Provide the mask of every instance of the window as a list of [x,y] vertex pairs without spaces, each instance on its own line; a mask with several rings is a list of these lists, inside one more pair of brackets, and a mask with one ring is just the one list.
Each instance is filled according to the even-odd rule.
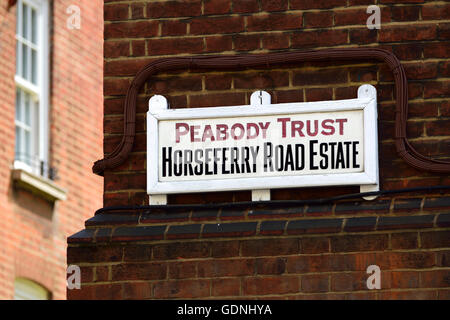
[[16,70],[15,81],[16,85],[15,120],[15,156],[14,167],[26,170],[39,176],[50,177],[48,162],[48,89],[49,85],[48,66],[48,5],[46,0],[17,0],[16,48]]
[[23,278],[17,278],[14,283],[14,300],[46,300],[50,299],[50,292],[40,285],[30,280]]

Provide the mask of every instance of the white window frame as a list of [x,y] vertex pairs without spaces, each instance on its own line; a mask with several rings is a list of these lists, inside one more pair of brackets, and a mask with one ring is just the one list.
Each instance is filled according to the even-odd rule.
[[[48,176],[49,148],[49,49],[49,7],[48,0],[17,0],[16,8],[17,12],[16,19],[17,19],[16,42],[28,42],[27,44],[37,49],[37,60],[36,73],[37,85],[23,78],[20,71],[22,67],[19,58],[16,62],[16,69],[15,80],[16,88],[20,89],[28,93],[38,101],[39,107],[39,114],[35,115],[31,111],[31,123],[38,122],[38,133],[39,141],[33,141],[33,137],[31,137],[31,143],[35,145],[30,149],[39,148],[32,153],[47,166],[44,171],[44,175]],[[36,34],[37,38],[37,46],[21,37],[22,25],[22,21],[18,21],[22,16],[22,2],[36,10],[37,15],[36,19],[39,29]],[[22,169],[41,176],[40,166],[32,166],[19,159],[15,159],[14,164],[14,169]],[[27,65],[31,71],[31,56],[29,55]],[[16,52],[16,57],[21,58],[20,54]],[[31,23],[30,14],[28,23]]]

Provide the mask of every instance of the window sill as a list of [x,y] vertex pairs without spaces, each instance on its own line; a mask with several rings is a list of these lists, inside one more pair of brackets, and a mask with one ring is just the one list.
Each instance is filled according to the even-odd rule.
[[12,169],[12,178],[18,187],[22,187],[30,191],[38,194],[50,201],[54,202],[58,200],[67,200],[67,191],[64,189],[58,186],[52,181],[43,177],[38,176],[23,169]]

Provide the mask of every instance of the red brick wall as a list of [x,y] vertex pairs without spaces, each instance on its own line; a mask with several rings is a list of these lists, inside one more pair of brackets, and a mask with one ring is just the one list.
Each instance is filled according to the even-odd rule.
[[46,287],[55,299],[66,299],[66,237],[81,228],[85,219],[101,205],[102,187],[102,179],[91,174],[91,162],[102,155],[102,40],[103,36],[102,1],[83,0],[76,3],[81,8],[81,29],[69,30],[66,26],[67,14],[66,9],[73,1],[63,1],[50,1],[51,30],[50,113],[50,165],[58,170],[57,185],[67,190],[67,200],[58,202],[54,205],[31,193],[14,187],[11,178],[11,168],[14,158],[15,131],[14,127],[15,101],[15,44],[16,6],[8,8],[7,1],[1,1],[0,6],[0,184],[0,219],[2,223],[0,230],[0,299],[12,299],[14,292],[14,278],[25,277],[37,282]]
[[[186,210],[181,217],[175,218],[168,211],[157,218],[142,218],[143,212],[124,212],[113,219],[106,213],[96,215],[93,221],[86,224],[86,229],[72,238],[68,253],[70,262],[85,264],[87,276],[83,290],[70,292],[70,298],[89,297],[144,298],[224,296],[228,297],[257,296],[313,298],[341,297],[382,298],[448,298],[448,281],[448,252],[450,235],[447,222],[448,194],[418,194],[379,198],[374,202],[332,203],[320,208],[285,214],[288,222],[272,221],[277,211],[269,208],[257,219],[246,210],[238,210],[226,217],[221,209],[199,215],[239,232],[220,233],[216,242],[202,240],[214,224],[199,223],[194,211]],[[140,68],[158,58],[195,55],[261,53],[267,52],[364,46],[389,50],[400,59],[406,70],[409,92],[408,136],[411,143],[420,153],[434,158],[449,159],[450,134],[449,128],[449,42],[450,4],[435,1],[343,0],[287,1],[199,0],[195,1],[105,1],[104,94],[105,102],[104,133],[104,153],[109,154],[121,140],[123,129],[123,104],[129,83]],[[273,103],[355,98],[358,86],[364,83],[374,84],[378,92],[380,177],[381,189],[388,190],[405,187],[450,185],[449,174],[437,174],[411,168],[396,154],[394,143],[395,94],[392,74],[385,64],[372,61],[339,62],[331,61],[267,69],[221,72],[182,71],[160,74],[150,78],[138,97],[136,136],[131,154],[123,164],[104,174],[104,206],[149,204],[146,192],[146,138],[145,117],[149,97],[154,94],[164,94],[173,108],[248,104],[252,91],[263,89],[271,93]],[[250,201],[250,191],[169,195],[169,204]],[[358,192],[359,187],[334,187],[328,188],[271,190],[272,199],[311,199]],[[327,234],[311,237],[298,236],[289,229],[311,220],[326,225],[325,217],[340,221],[340,228],[325,229]],[[366,267],[372,262],[381,265],[384,281],[380,292],[369,292],[363,287]],[[371,3],[381,7],[382,23],[381,30],[368,30],[366,9]],[[356,235],[345,227],[349,218],[370,217],[376,224]],[[442,197],[436,211],[427,219],[427,200]],[[270,241],[261,240],[268,235],[261,232],[261,226],[278,226]],[[405,223],[403,217],[429,221],[425,225]],[[214,255],[215,246],[226,247],[220,256]],[[140,240],[154,241],[144,246],[133,246]],[[194,240],[187,242],[176,240],[178,234]],[[101,256],[93,261],[91,252],[96,252]],[[393,223],[388,232],[384,225],[387,221]],[[233,262],[241,264],[243,268],[231,268]],[[238,225],[225,224],[233,218]],[[101,244],[91,247],[94,240]]]

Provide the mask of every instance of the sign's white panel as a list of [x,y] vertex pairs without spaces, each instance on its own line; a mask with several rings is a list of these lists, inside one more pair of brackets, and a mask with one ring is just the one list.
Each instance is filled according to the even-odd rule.
[[173,120],[160,121],[158,128],[159,141],[158,146],[158,181],[186,181],[264,177],[275,176],[305,175],[362,172],[364,168],[364,153],[363,110],[354,110],[329,113],[303,113],[246,117]]

